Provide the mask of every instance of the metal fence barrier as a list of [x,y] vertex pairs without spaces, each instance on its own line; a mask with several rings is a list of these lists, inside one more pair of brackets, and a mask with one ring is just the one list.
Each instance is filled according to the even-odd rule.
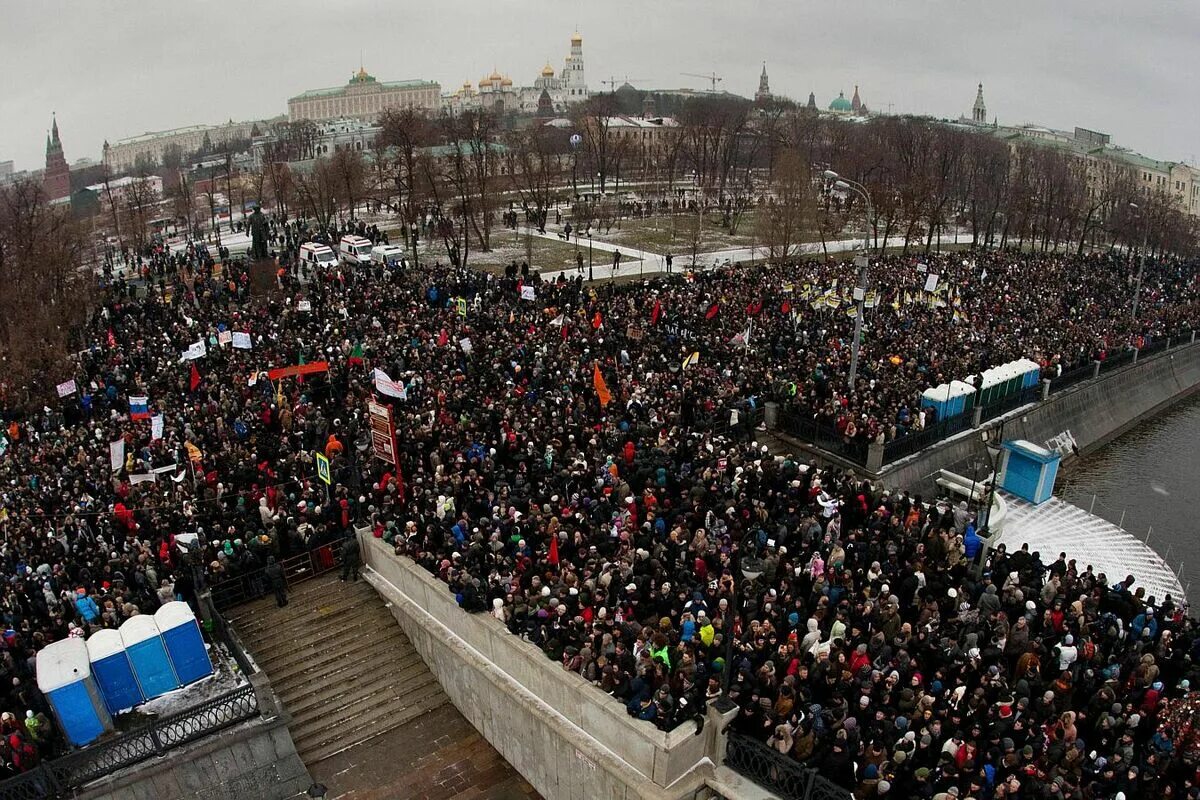
[[860,466],[866,466],[868,445],[865,440],[849,439],[841,434],[836,429],[823,424],[801,412],[789,409],[779,415],[779,427],[786,433]]
[[0,800],[50,800],[69,797],[75,790],[91,781],[158,756],[258,715],[258,702],[254,687],[245,686],[178,713],[152,720],[146,726],[87,747],[54,760],[43,762],[32,770],[0,783]]
[[725,765],[750,780],[787,800],[850,800],[852,795],[850,791],[835,784],[820,775],[817,770],[803,765],[790,756],[782,753],[753,738],[731,731],[728,736]]
[[913,454],[971,427],[973,414],[969,411],[939,421],[925,429],[917,432],[911,432],[884,444],[883,464],[890,463]]
[[[215,608],[224,610],[271,594],[271,586],[264,567],[209,586]],[[340,566],[340,547],[335,548],[334,544],[327,544],[313,550],[280,561],[287,585],[291,587],[300,582],[326,573]]]
[[1050,393],[1054,394],[1093,377],[1095,369],[1093,362],[1089,361],[1081,365],[1065,371],[1050,380]]

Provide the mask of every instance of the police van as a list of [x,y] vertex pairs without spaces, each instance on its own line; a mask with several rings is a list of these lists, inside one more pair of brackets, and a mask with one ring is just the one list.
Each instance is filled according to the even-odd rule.
[[319,267],[328,268],[335,266],[337,262],[337,257],[331,248],[326,245],[314,242],[308,242],[301,245],[299,259],[302,264],[311,269]]
[[342,263],[354,265],[371,264],[371,256],[372,244],[368,239],[354,235],[346,235],[341,238],[339,244],[339,258]]

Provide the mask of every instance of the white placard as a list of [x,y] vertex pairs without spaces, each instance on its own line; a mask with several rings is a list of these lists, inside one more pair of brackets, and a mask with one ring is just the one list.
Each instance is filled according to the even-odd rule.
[[233,331],[231,336],[232,342],[232,346],[236,349],[252,349],[252,341],[249,332]]
[[927,278],[924,287],[924,291],[928,292],[932,292],[936,290],[939,279],[939,275],[930,273]]
[[125,457],[125,443],[124,439],[119,439],[110,443],[110,464],[112,471],[116,472],[123,468]]
[[60,398],[63,398],[75,393],[77,390],[76,380],[72,379],[57,385],[57,393]]
[[158,414],[151,417],[151,441],[155,441],[163,438],[164,426],[164,417],[162,414]]

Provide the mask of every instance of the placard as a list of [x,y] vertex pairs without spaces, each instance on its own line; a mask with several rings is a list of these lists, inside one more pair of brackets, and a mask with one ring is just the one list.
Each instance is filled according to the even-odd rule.
[[368,409],[372,448],[374,456],[388,463],[396,465],[395,440],[395,431],[391,407],[374,401],[368,401]]

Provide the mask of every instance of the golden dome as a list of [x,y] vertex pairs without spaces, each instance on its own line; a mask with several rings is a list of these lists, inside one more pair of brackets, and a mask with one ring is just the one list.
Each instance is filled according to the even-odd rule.
[[541,72],[542,77],[546,77],[548,78],[554,76],[554,69],[548,62],[543,68]]
[[583,37],[577,32],[571,36],[571,41],[573,45],[577,43],[581,45]]
[[501,74],[494,70],[489,77],[489,81],[490,80],[494,82],[503,80]]
[[508,77],[504,77],[501,82],[501,86],[513,86],[513,81]]

